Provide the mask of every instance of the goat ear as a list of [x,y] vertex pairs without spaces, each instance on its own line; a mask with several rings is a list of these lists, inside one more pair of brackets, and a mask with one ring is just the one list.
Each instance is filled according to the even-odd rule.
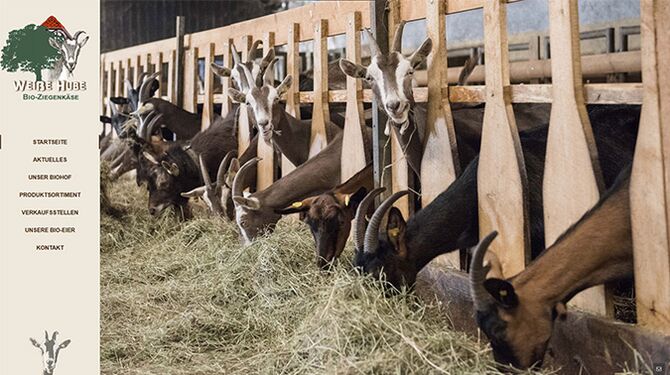
[[119,105],[124,105],[129,103],[129,101],[127,98],[123,97],[111,97],[110,100],[113,103]]
[[388,217],[386,232],[389,240],[394,247],[396,252],[401,258],[405,258],[407,254],[406,248],[404,242],[405,231],[406,227],[406,223],[399,209],[394,206],[390,211]]
[[228,187],[232,187],[234,180],[235,177],[240,168],[240,164],[238,159],[233,157],[227,171],[226,176],[225,182]]
[[555,317],[563,321],[567,318],[567,308],[565,303],[561,302],[558,302],[554,308]]
[[342,71],[347,75],[354,78],[365,78],[367,73],[367,68],[361,65],[357,64],[345,59],[340,59],[339,64]]
[[217,65],[218,64],[212,63],[211,64],[212,72],[219,77],[223,78],[228,77],[230,77],[231,73],[231,70],[225,67]]
[[246,101],[246,95],[245,95],[241,92],[233,88],[228,88],[228,94],[231,99],[237,103],[245,103]]
[[496,301],[499,305],[506,309],[515,308],[518,304],[518,298],[516,294],[513,286],[508,281],[496,278],[489,278],[485,280],[484,285],[485,288],[489,293]]
[[176,163],[169,163],[165,160],[161,162],[161,166],[171,175],[176,177],[180,175],[180,170]]
[[69,339],[64,341],[59,345],[59,349],[63,349],[67,347],[71,342],[71,340]]
[[30,338],[30,343],[31,341],[32,345],[38,348],[41,348],[41,346],[34,338]]
[[368,192],[366,188],[365,187],[361,187],[353,194],[349,195],[347,207],[351,208],[355,210],[363,199],[367,194]]
[[110,117],[102,115],[100,115],[100,122],[107,124],[105,123],[111,123],[112,121]]
[[206,186],[202,186],[189,191],[180,193],[181,196],[187,198],[192,198],[199,197],[203,196],[206,190]]
[[430,53],[432,49],[432,40],[428,37],[417,50],[411,55],[410,59],[410,63],[412,66],[414,68],[418,67],[426,58]]
[[281,209],[277,209],[276,208],[275,213],[283,215],[288,214],[290,214],[308,211],[310,207],[310,201],[309,203],[306,199],[305,201],[298,201],[293,203],[289,206]]
[[252,210],[259,210],[261,206],[260,201],[256,198],[249,198],[237,196],[238,197],[233,197],[233,201],[237,204],[247,209]]
[[291,87],[292,83],[292,77],[289,73],[284,79],[277,88],[277,94],[280,96],[284,94]]

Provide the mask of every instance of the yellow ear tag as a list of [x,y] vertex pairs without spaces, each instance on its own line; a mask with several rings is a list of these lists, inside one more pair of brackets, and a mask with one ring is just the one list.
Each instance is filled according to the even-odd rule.
[[399,229],[397,228],[393,228],[388,230],[389,235],[394,238],[398,237],[399,233]]
[[348,194],[344,196],[344,205],[348,207],[350,202],[350,195]]
[[292,207],[298,209],[296,208],[301,208],[303,206],[303,202],[299,201],[297,202],[295,202],[291,205]]

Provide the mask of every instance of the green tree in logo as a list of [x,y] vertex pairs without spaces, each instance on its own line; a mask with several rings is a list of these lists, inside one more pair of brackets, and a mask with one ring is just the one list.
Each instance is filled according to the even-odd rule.
[[13,72],[17,70],[34,73],[37,81],[41,81],[41,69],[51,69],[54,64],[61,56],[60,52],[52,47],[49,42],[49,38],[56,39],[62,43],[61,37],[51,32],[43,26],[30,24],[22,29],[13,30],[9,34],[6,45],[2,50],[2,56],[0,62],[0,67],[6,71]]

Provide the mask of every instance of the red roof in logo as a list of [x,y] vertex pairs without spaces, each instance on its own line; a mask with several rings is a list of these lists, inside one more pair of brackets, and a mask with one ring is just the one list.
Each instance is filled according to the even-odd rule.
[[71,37],[69,33],[61,23],[53,16],[53,15],[49,17],[40,25],[45,27],[50,30],[62,30],[69,37]]

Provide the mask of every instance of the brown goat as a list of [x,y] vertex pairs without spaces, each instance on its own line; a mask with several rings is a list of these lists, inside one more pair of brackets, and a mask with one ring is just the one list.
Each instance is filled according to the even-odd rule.
[[622,171],[618,181],[601,200],[537,259],[519,274],[508,280],[493,277],[485,278],[493,263],[493,274],[502,274],[496,260],[486,266],[482,265],[487,248],[497,235],[495,231],[482,240],[474,251],[470,274],[471,288],[478,325],[491,341],[494,357],[501,364],[524,368],[541,365],[553,328],[555,317],[565,317],[565,305],[574,295],[592,286],[633,277],[633,259],[629,196],[630,166]]

